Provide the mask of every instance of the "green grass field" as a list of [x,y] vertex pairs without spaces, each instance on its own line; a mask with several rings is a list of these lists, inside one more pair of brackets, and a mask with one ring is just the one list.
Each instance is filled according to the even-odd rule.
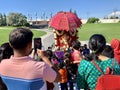
[[[99,34],[103,34],[105,37],[108,43],[114,38],[118,38],[120,41],[120,23],[110,23],[108,24],[102,23],[100,24],[86,24],[82,25],[81,29],[79,29],[79,34],[78,32],[79,39],[80,41],[84,41],[89,40],[90,36],[97,33]],[[16,27],[0,27],[0,45],[3,43],[8,41],[8,38],[10,31],[14,29]],[[39,37],[46,34],[46,33],[42,31],[32,30],[34,34],[34,37]]]
[[120,41],[120,23],[108,23],[110,24],[106,23],[103,23],[99,24],[84,24],[81,28],[80,30],[79,28],[79,34],[78,32],[79,40],[84,41],[85,40],[89,40],[89,37],[92,35],[97,33],[98,34],[103,34],[105,37],[108,43],[114,38],[118,38]]
[[[5,42],[8,42],[9,34],[15,27],[0,27],[0,45]],[[43,31],[32,30],[34,34],[34,35],[33,39],[35,37],[39,37],[45,35],[47,33]]]

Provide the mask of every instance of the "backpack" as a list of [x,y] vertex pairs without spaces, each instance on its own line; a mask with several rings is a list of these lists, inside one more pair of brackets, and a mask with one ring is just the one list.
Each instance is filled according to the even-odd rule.
[[109,66],[106,70],[106,71],[105,75],[104,73],[101,69],[94,60],[93,62],[92,60],[92,62],[95,66],[102,74],[102,76],[99,76],[97,82],[96,89],[94,90],[120,90],[120,75],[114,75],[113,70],[114,72],[113,68],[114,64],[114,61],[112,61],[112,70]]

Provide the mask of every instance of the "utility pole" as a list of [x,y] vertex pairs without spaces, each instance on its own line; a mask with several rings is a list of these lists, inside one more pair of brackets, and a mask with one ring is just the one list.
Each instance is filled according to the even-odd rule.
[[37,23],[37,11],[35,14],[36,20],[36,25]]
[[52,18],[52,11],[50,14],[50,18]]
[[29,18],[30,16],[28,12],[27,17],[28,22],[29,20]]
[[114,16],[114,22],[116,22],[116,15],[117,9],[115,8],[113,12],[114,14],[113,18]]
[[43,18],[45,21],[45,11],[43,14]]
[[90,13],[88,12],[86,12],[87,18],[88,21],[89,17]]

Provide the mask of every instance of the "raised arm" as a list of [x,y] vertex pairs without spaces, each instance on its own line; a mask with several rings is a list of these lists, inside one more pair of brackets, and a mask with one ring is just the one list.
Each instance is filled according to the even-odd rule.
[[55,82],[59,82],[61,79],[60,75],[58,71],[58,68],[51,63],[47,56],[44,55],[44,52],[46,52],[38,49],[37,52],[39,57],[47,64],[57,73],[57,75],[54,81]]

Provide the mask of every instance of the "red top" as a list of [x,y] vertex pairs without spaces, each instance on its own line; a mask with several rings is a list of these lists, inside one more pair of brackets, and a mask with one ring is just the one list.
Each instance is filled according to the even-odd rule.
[[114,38],[111,42],[111,46],[114,50],[114,57],[118,62],[120,66],[120,41],[118,39]]

